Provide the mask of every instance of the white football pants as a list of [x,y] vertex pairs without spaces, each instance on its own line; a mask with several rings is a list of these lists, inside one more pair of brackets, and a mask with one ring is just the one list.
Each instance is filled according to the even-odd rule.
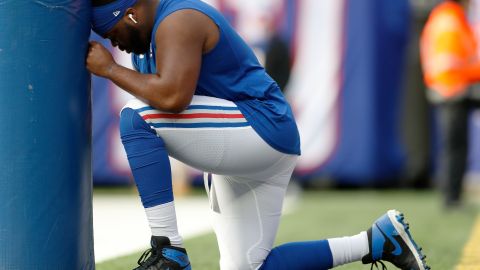
[[237,270],[258,269],[272,248],[279,224],[284,196],[298,156],[281,153],[269,146],[248,124],[239,111],[233,102],[212,97],[194,96],[190,106],[180,114],[169,114],[150,108],[144,103],[136,99],[129,101],[125,107],[136,109],[145,121],[156,130],[158,136],[163,139],[170,156],[198,169],[213,174],[211,184],[207,191],[209,195],[212,222],[220,250],[220,269],[225,270]]

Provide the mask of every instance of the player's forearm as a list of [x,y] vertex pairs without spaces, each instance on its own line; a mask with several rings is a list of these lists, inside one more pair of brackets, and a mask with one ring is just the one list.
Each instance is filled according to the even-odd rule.
[[175,86],[167,82],[157,74],[142,74],[133,70],[124,67],[117,64],[113,64],[108,73],[107,78],[109,79],[121,88],[155,108],[163,111],[172,112],[178,112],[183,111],[190,101],[184,101],[184,100],[175,89]]

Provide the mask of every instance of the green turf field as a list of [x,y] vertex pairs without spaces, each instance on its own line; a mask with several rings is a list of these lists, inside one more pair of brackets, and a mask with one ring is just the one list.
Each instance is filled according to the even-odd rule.
[[[292,212],[282,218],[276,244],[294,241],[310,240],[355,234],[369,227],[374,220],[388,209],[395,208],[404,212],[411,225],[411,231],[416,241],[423,247],[427,257],[427,262],[435,270],[454,269],[462,252],[463,247],[469,236],[476,217],[480,211],[477,204],[471,203],[459,210],[446,212],[440,207],[439,194],[429,191],[306,191]],[[214,235],[210,234],[187,240],[185,244],[194,270],[211,270],[218,269],[218,262],[219,256]],[[105,262],[97,265],[97,270],[122,270],[132,269],[140,255],[141,251],[132,255]],[[337,268],[335,269],[370,269],[370,266],[365,266],[360,263],[355,263],[350,265]],[[394,269],[393,265],[390,269]]]

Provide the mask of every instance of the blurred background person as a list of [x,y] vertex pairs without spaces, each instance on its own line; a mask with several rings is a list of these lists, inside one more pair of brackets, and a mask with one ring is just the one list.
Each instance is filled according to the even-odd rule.
[[421,58],[425,82],[428,88],[427,93],[428,99],[435,107],[440,137],[439,162],[438,176],[443,194],[444,203],[446,207],[456,207],[461,203],[462,184],[467,165],[468,143],[468,121],[469,111],[474,107],[478,107],[479,100],[472,85],[480,80],[480,64],[477,52],[477,42],[472,28],[467,17],[470,1],[466,0],[451,0],[442,2],[433,9],[423,31],[420,42]]
[[276,28],[274,23],[271,23],[271,35],[268,42],[265,54],[265,68],[267,72],[278,84],[283,93],[290,77],[291,67],[291,61],[290,48],[288,42],[282,37],[280,33]]

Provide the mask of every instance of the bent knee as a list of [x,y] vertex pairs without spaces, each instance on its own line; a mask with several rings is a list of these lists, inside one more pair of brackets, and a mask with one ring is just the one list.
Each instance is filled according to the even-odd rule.
[[145,121],[134,109],[130,108],[124,108],[121,112],[120,116],[120,120],[119,127],[121,136],[129,135],[133,132],[144,131],[148,131],[152,133],[156,133],[154,131]]
[[278,248],[274,248],[268,255],[268,260],[266,257],[260,266],[256,269],[260,270],[283,270],[286,268],[283,260],[282,259],[282,255]]
[[220,269],[223,270],[255,270],[259,269],[263,262],[259,262],[253,263],[255,262],[241,261],[233,261],[223,262],[221,261],[220,265],[221,265]]
[[257,248],[253,250],[242,255],[235,256],[231,256],[228,258],[221,258],[220,264],[221,266],[221,270],[254,270],[261,269],[261,267],[269,253],[268,250]]

